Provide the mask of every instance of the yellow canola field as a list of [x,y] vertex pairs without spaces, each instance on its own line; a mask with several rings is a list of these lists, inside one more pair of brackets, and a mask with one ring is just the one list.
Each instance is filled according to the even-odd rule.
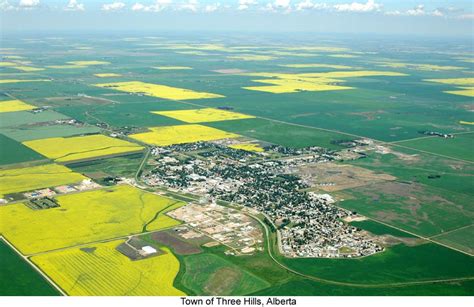
[[37,107],[27,104],[20,100],[7,100],[9,101],[4,101],[0,102],[0,113],[8,112],[12,112],[30,110],[34,109]]
[[132,93],[138,93],[143,94],[149,96],[172,100],[186,100],[197,99],[214,98],[218,98],[225,97],[221,95],[203,92],[197,92],[192,90],[156,84],[148,83],[137,81],[132,81],[130,82],[104,83],[105,84],[95,84],[95,86],[104,88],[108,88],[120,91]]
[[0,62],[0,67],[10,67],[18,65],[16,64],[18,63],[10,62]]
[[11,67],[13,68],[21,71],[28,72],[43,71],[44,69],[45,68],[40,68],[28,66],[13,66],[15,67]]
[[243,87],[244,89],[267,92],[274,93],[294,93],[304,91],[323,91],[340,90],[353,89],[352,87],[337,85],[334,84],[346,82],[344,80],[334,79],[337,78],[364,77],[373,76],[406,76],[406,74],[396,72],[378,71],[337,71],[335,72],[307,73],[296,74],[284,73],[269,73],[265,72],[261,73],[247,73],[241,74],[247,76],[256,76],[261,77],[272,78],[274,79],[265,79],[251,80],[254,82],[272,84],[272,86],[257,86]]
[[319,56],[319,54],[311,53],[300,53],[296,52],[280,51],[267,51],[261,53],[265,53],[277,56],[285,56],[302,57],[312,57]]
[[465,86],[474,86],[474,78],[450,78],[448,79],[425,79],[424,81],[434,82],[439,83],[452,85]]
[[21,56],[11,55],[7,55],[2,57],[6,59],[17,60],[23,59],[25,58]]
[[121,74],[113,73],[96,73],[98,74],[94,74],[94,76],[101,78],[115,77],[119,77],[123,76]]
[[49,66],[45,66],[48,68],[55,69],[76,69],[85,68],[88,66],[72,65],[53,65]]
[[52,80],[42,79],[30,80],[26,79],[20,80],[22,79],[2,79],[1,81],[0,79],[0,84],[18,83],[31,82],[49,82]]
[[139,151],[143,149],[142,146],[126,141],[99,134],[97,135],[93,135],[73,137],[68,137],[66,138],[60,137],[34,140],[23,142],[24,145],[36,151],[45,156],[58,162],[65,162],[78,160],[105,156]]
[[327,56],[330,56],[328,57],[341,58],[355,58],[359,57],[358,55],[348,54],[332,54]]
[[[163,213],[183,205],[184,203],[163,197],[126,185],[119,185],[111,188],[64,195],[55,198],[61,207],[38,210],[33,210],[20,203],[0,207],[0,232],[24,254],[32,254],[117,237],[140,233],[145,229],[151,231],[175,226],[181,223]],[[154,218],[158,212],[158,218]]]
[[51,187],[79,182],[87,178],[77,173],[72,172],[70,169],[64,166],[56,164],[46,164],[48,165],[32,166],[25,168],[0,170],[0,198],[7,194],[23,192],[29,191],[42,188]]
[[350,51],[350,49],[342,47],[321,46],[301,46],[299,47],[288,47],[282,48],[280,49],[289,50],[302,50],[307,51],[326,52],[346,52]]
[[404,68],[417,70],[426,71],[440,71],[455,70],[459,70],[464,69],[464,67],[452,66],[444,66],[440,65],[424,64],[409,63],[395,62],[378,62],[378,66],[384,67],[399,68]]
[[444,92],[449,94],[460,95],[470,97],[474,97],[474,78],[450,78],[448,79],[427,79],[423,80],[426,81],[444,84],[453,85],[457,86],[460,90],[444,91]]
[[117,246],[124,242],[122,239],[109,242],[93,244],[80,248],[69,249],[40,255],[32,257],[32,261],[43,271],[69,295],[76,296],[182,296],[186,294],[172,286],[179,269],[180,263],[168,248],[163,247],[164,254],[136,261],[131,260],[116,250]]
[[234,144],[227,146],[234,149],[238,149],[253,152],[264,152],[264,150],[259,144],[251,143],[242,143],[238,144]]
[[238,60],[249,61],[267,61],[276,59],[277,57],[265,55],[255,55],[249,54],[247,55],[241,55],[227,56],[228,59]]
[[286,64],[278,65],[282,67],[295,68],[322,68],[341,69],[351,69],[354,67],[343,65],[323,64],[313,64],[310,63],[306,64]]
[[152,113],[172,118],[188,123],[214,122],[219,121],[233,120],[255,118],[255,116],[248,115],[235,112],[228,111],[211,108],[206,108],[202,109],[183,110],[171,111],[157,111]]
[[199,51],[177,51],[174,53],[189,55],[207,56],[210,56],[211,54],[205,52]]
[[66,63],[80,66],[85,66],[102,65],[106,65],[110,64],[110,62],[102,61],[70,61]]
[[173,126],[155,127],[149,128],[152,132],[148,132],[131,135],[129,136],[144,143],[159,146],[167,146],[175,144],[193,143],[200,141],[208,141],[240,137],[239,135],[206,126],[194,124],[182,125]]
[[444,91],[445,93],[457,95],[472,97],[474,97],[474,87],[461,87],[461,90],[448,91]]
[[155,66],[157,67],[153,67],[154,69],[163,70],[190,70],[193,68],[186,66]]

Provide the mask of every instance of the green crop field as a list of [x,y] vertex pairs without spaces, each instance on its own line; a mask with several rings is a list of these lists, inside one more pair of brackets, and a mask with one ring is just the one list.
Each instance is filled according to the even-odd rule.
[[460,134],[451,139],[445,139],[438,137],[433,137],[409,141],[400,142],[397,144],[404,146],[415,149],[427,151],[435,153],[441,155],[469,161],[474,161],[473,153],[474,151],[474,133],[467,133],[465,134]]
[[190,289],[198,295],[214,295],[218,294],[227,295],[246,295],[260,290],[269,286],[268,283],[249,272],[224,259],[213,254],[201,253],[202,254],[192,255],[184,257],[185,272],[181,277],[181,282],[186,288]]
[[0,150],[0,165],[6,164],[10,164],[40,160],[47,159],[38,153],[34,151],[20,143],[0,133],[0,148],[8,148],[8,150]]
[[325,279],[350,283],[359,283],[379,285],[397,283],[457,278],[473,276],[474,268],[474,261],[471,257],[438,245],[430,243],[426,243],[415,247],[409,247],[402,244],[394,246],[379,254],[359,259],[280,259],[283,263],[296,270]]
[[12,249],[0,238],[0,279],[1,281],[0,296],[52,296],[59,295],[59,292],[44,279],[31,265],[27,263]]
[[79,135],[84,134],[91,134],[99,132],[101,130],[99,128],[90,126],[85,127],[81,127],[62,125],[49,125],[47,126],[26,126],[18,128],[8,128],[0,129],[0,132],[13,139],[19,142],[45,138],[59,137],[63,137]]

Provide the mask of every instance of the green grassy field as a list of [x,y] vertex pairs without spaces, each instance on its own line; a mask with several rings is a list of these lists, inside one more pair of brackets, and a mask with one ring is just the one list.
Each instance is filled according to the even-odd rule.
[[378,235],[391,235],[397,237],[406,237],[411,238],[416,237],[406,232],[401,231],[397,229],[390,227],[374,221],[372,220],[366,220],[362,221],[356,221],[349,223],[354,226],[370,232],[373,234]]
[[453,138],[446,139],[438,137],[433,137],[409,141],[400,142],[397,144],[407,147],[426,151],[431,152],[449,157],[470,161],[474,161],[474,133],[463,134],[457,135]]
[[213,254],[201,253],[202,254],[192,255],[184,257],[184,264],[186,268],[185,272],[181,277],[180,281],[186,288],[191,289],[196,295],[246,295],[260,290],[269,286],[270,284],[242,268],[224,259]]
[[450,232],[450,233],[440,235],[433,238],[433,240],[452,246],[468,253],[472,255],[474,254],[474,227],[472,224],[471,226]]
[[474,273],[474,261],[471,257],[435,244],[428,243],[412,247],[401,244],[396,245],[381,253],[368,257],[357,259],[281,259],[281,261],[290,267],[301,272],[321,278],[335,281],[381,285],[385,284],[457,278],[464,277],[471,277]]
[[9,164],[26,162],[38,160],[47,159],[43,156],[20,143],[0,133],[0,148],[2,148],[0,151],[0,165],[5,165]]
[[206,123],[206,125],[245,136],[284,146],[299,148],[310,146],[317,146],[336,149],[341,147],[331,144],[331,141],[344,139],[345,140],[352,138],[343,134],[324,131],[311,128],[292,125],[263,119],[257,118],[255,119],[249,119],[234,121],[227,121],[210,123]]
[[470,196],[464,194],[452,192],[445,195],[442,190],[414,183],[391,182],[387,183],[377,183],[369,186],[356,188],[344,191],[345,195],[351,195],[337,205],[369,217],[423,236],[430,236],[471,224],[474,214],[474,209]]
[[141,163],[143,158],[143,154],[139,153],[126,156],[104,159],[74,163],[68,165],[68,167],[72,169],[76,172],[91,175],[95,174],[100,177],[101,176],[108,176],[129,177],[134,176],[138,168]]
[[0,238],[0,279],[1,283],[0,292],[0,296],[54,296],[59,295],[59,292],[52,286],[34,269],[28,264],[12,249]]
[[59,119],[67,119],[68,117],[62,114],[50,110],[44,111],[40,113],[35,114],[30,112],[24,111],[18,112],[0,113],[0,128],[9,127],[16,127],[24,125],[30,125],[36,123],[46,122],[53,121]]
[[99,128],[90,126],[84,127],[80,127],[65,125],[50,125],[46,126],[26,126],[18,128],[8,128],[0,129],[0,132],[17,141],[22,142],[31,140],[47,138],[56,137],[63,137],[79,135],[84,134],[90,134],[99,132],[101,130]]

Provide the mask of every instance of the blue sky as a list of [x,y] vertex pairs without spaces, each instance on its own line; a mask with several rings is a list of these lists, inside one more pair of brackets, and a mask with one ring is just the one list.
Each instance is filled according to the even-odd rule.
[[4,30],[158,30],[166,31],[179,30],[251,31],[262,32],[286,32],[299,31],[325,33],[367,33],[390,34],[417,34],[433,36],[472,36],[474,31],[474,6],[472,1],[465,0],[453,1],[434,0],[430,1],[422,0],[325,0],[192,0],[29,0],[0,0],[1,25]]

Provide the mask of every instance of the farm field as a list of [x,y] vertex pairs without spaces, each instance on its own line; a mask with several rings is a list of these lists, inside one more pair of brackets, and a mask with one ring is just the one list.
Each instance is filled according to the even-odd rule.
[[356,211],[361,214],[420,235],[427,237],[468,225],[470,224],[474,216],[474,210],[470,197],[466,195],[452,192],[448,195],[444,195],[440,190],[414,183],[392,182],[387,182],[383,183],[378,183],[368,186],[351,189],[344,191],[345,195],[350,195],[345,200],[339,203],[341,207]]
[[[122,236],[179,225],[179,222],[165,215],[166,211],[179,206],[183,203],[159,196],[128,186],[118,186],[110,188],[55,197],[61,207],[44,210],[32,210],[21,203],[0,207],[1,216],[9,219],[2,218],[1,230],[5,237],[24,254],[31,254]],[[22,226],[22,231],[18,233],[17,228]]]
[[10,100],[6,101],[1,101],[0,104],[0,113],[13,112],[29,110],[33,109],[36,107],[27,104],[19,100]]
[[10,138],[15,140],[21,142],[39,139],[43,139],[57,137],[66,137],[85,134],[97,134],[100,130],[99,128],[90,126],[86,127],[81,127],[61,125],[54,125],[38,126],[32,125],[30,126],[23,126],[20,128],[16,127],[10,128],[0,128],[0,132],[4,134]]
[[187,100],[196,99],[211,98],[215,98],[224,97],[221,95],[203,92],[197,92],[189,89],[177,88],[169,86],[156,84],[146,83],[138,81],[133,81],[131,82],[105,83],[103,84],[95,84],[95,86],[112,89],[120,91],[136,93],[145,93],[146,95],[165,99],[176,100]]
[[18,142],[0,133],[0,148],[9,148],[8,152],[5,150],[0,151],[0,164],[12,164],[45,159],[45,157],[32,150]]
[[427,243],[413,247],[409,247],[403,244],[398,244],[383,252],[369,257],[358,259],[346,259],[339,261],[336,259],[281,259],[282,262],[286,264],[291,268],[325,279],[337,281],[380,285],[398,282],[404,282],[440,279],[456,278],[466,276],[472,276],[473,261],[472,257],[468,256],[438,245],[430,243]]
[[57,162],[67,162],[113,155],[130,153],[142,150],[143,147],[133,143],[99,134],[97,135],[82,136],[65,138],[51,138],[35,140],[23,142],[24,145],[32,149]]
[[150,127],[151,132],[148,132],[131,135],[130,137],[137,140],[148,144],[162,146],[166,146],[174,144],[192,143],[192,142],[216,140],[228,138],[234,138],[239,137],[239,135],[214,128],[195,124],[188,125],[169,126],[159,127]]
[[51,277],[67,294],[77,296],[125,296],[155,296],[159,295],[166,296],[178,296],[185,294],[173,286],[174,279],[179,270],[179,262],[169,249],[163,248],[164,254],[137,261],[133,261],[115,249],[123,240],[115,240],[110,242],[92,244],[79,248],[73,248],[39,255],[32,257],[32,261]]
[[468,225],[467,227],[463,227],[448,233],[439,235],[435,237],[431,237],[434,241],[443,243],[449,246],[452,246],[468,253],[472,255],[474,254],[474,225]]
[[186,256],[184,263],[186,270],[180,282],[187,288],[188,288],[198,295],[214,295],[218,294],[227,295],[246,295],[260,290],[269,286],[269,284],[263,280],[235,265],[224,260],[216,255],[203,253],[195,255]]
[[284,146],[298,148],[310,146],[319,146],[329,148],[341,148],[330,141],[345,139],[350,139],[351,137],[343,134],[304,127],[263,119],[258,118],[236,121],[227,121],[211,123],[205,123],[208,126],[245,136]]
[[62,119],[67,119],[67,116],[53,111],[48,110],[40,113],[36,114],[24,111],[14,112],[0,113],[0,128],[9,127],[16,127],[24,125],[38,123],[47,122]]
[[0,238],[0,280],[2,284],[0,291],[0,296],[54,296],[59,295],[58,291],[52,286],[36,271],[28,264],[12,249]]
[[45,164],[47,165],[32,166],[24,168],[0,169],[0,198],[11,193],[16,193],[29,191],[41,188],[51,187],[65,184],[76,183],[88,178],[72,171],[68,168],[64,166],[56,164]]
[[474,148],[474,133],[468,133],[464,134],[457,135],[452,139],[445,139],[437,137],[420,139],[416,140],[399,142],[397,144],[410,148],[432,152],[441,155],[448,157],[451,157],[463,160],[474,162],[474,158],[472,153]]
[[210,108],[205,108],[203,109],[188,110],[170,111],[157,111],[152,113],[164,116],[169,117],[188,123],[196,123],[211,122],[233,120],[254,118],[256,117],[248,115],[227,111]]

